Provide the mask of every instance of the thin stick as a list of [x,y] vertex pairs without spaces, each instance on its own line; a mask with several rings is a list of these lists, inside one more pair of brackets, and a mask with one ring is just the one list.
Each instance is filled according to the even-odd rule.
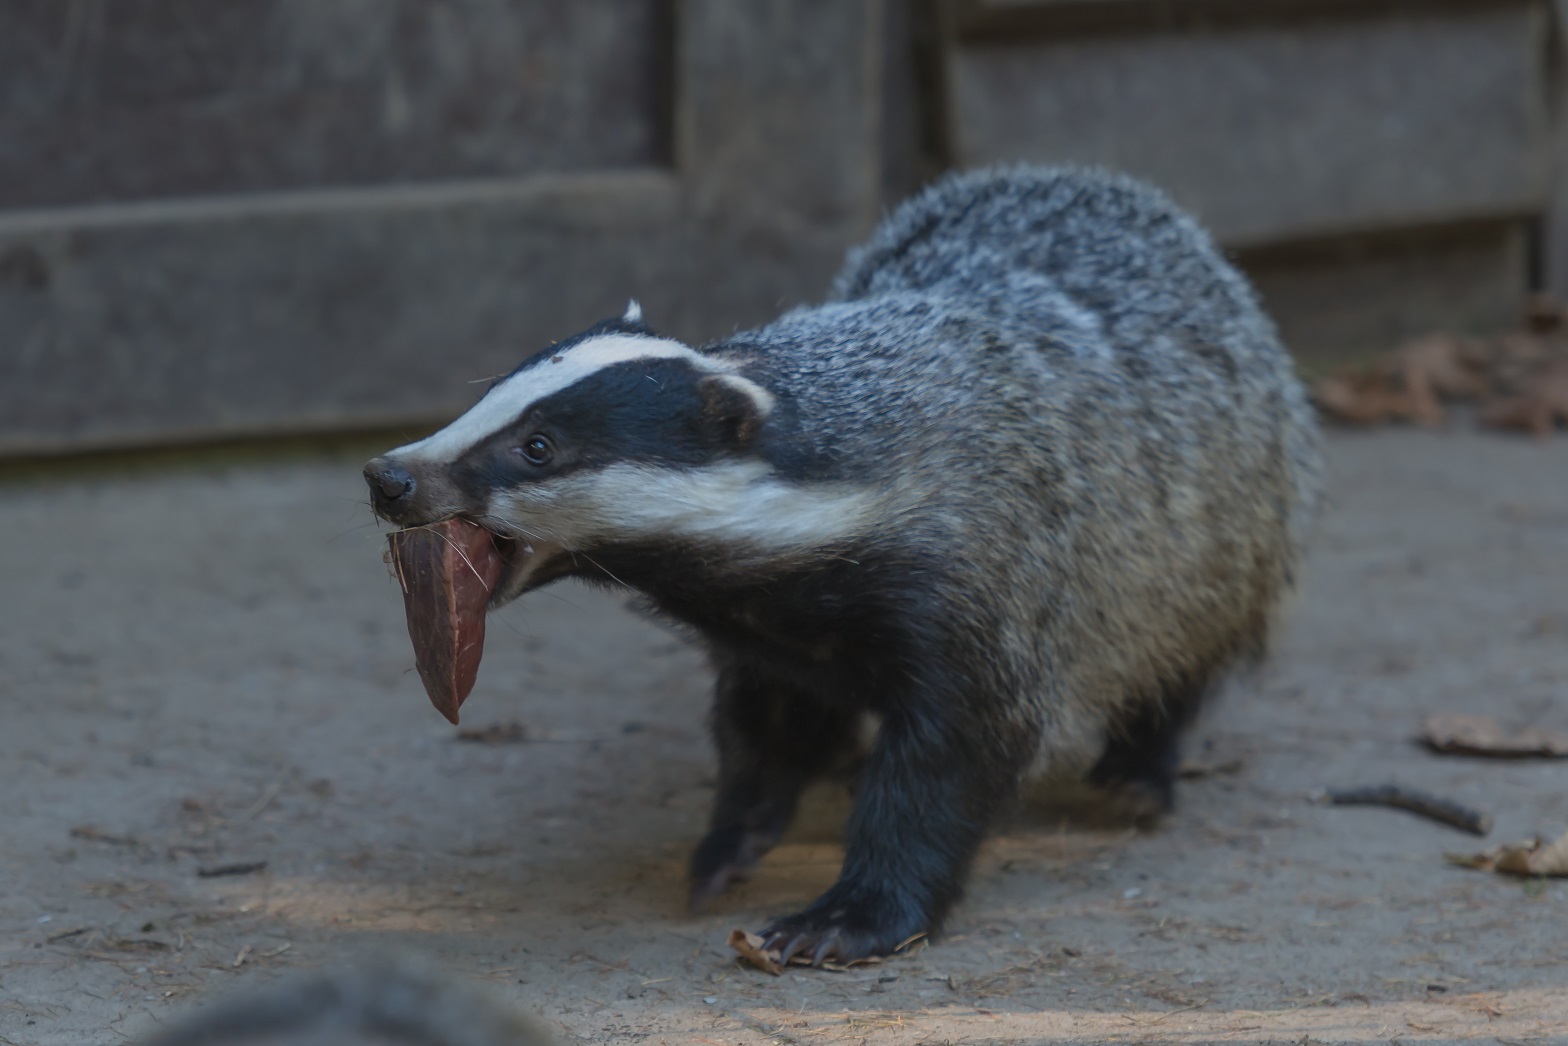
[[1490,831],[1492,820],[1491,815],[1471,809],[1451,800],[1393,784],[1344,790],[1329,790],[1324,793],[1325,800],[1334,805],[1379,805],[1401,809],[1474,835],[1483,836]]
[[264,870],[269,863],[265,860],[239,862],[207,867],[201,867],[197,869],[197,876],[204,878],[247,875]]

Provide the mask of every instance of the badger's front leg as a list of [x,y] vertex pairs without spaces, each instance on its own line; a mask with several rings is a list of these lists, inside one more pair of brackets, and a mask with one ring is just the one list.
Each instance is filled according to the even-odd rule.
[[829,957],[844,960],[889,953],[916,934],[935,931],[958,896],[979,843],[998,810],[1012,798],[1032,754],[1032,738],[1021,725],[1016,736],[1002,736],[996,716],[977,716],[960,701],[932,701],[921,707],[899,707],[885,713],[877,742],[862,772],[846,838],[846,855],[838,882],[803,911],[774,921],[763,932],[766,948],[781,950],[785,962],[798,953],[810,956],[815,964]]
[[834,765],[854,744],[856,715],[797,689],[758,666],[738,661],[719,667],[712,726],[719,756],[719,776],[716,800],[709,831],[692,856],[689,901],[697,910],[723,891],[730,882],[745,877],[776,843],[791,822],[804,786]]

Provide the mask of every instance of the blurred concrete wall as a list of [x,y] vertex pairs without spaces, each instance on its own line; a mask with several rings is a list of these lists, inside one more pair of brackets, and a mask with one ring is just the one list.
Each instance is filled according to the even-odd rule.
[[435,421],[472,400],[470,381],[507,369],[522,352],[615,312],[637,295],[655,326],[687,339],[708,338],[820,293],[839,255],[886,205],[944,168],[1019,159],[1102,163],[1152,178],[1197,212],[1258,282],[1294,349],[1312,365],[1365,353],[1432,326],[1481,331],[1512,325],[1531,281],[1562,271],[1551,178],[1551,9],[1547,0],[624,0],[554,5],[517,0],[144,0],[10,0],[0,7],[0,454],[29,454]]
[[878,204],[876,153],[882,22],[878,0],[532,2],[524,0],[9,0],[0,5],[0,454],[25,454],[407,423],[413,429],[464,408],[477,395],[472,381],[509,370],[520,356],[641,300],[651,324],[682,338],[708,338],[820,292],[846,246],[871,227]]
[[1551,152],[1547,4],[1528,0],[958,0],[934,6],[940,14],[936,141],[944,162],[965,165],[1013,158],[1101,163],[1149,177],[1195,211],[1255,279],[1299,358],[1318,366],[1385,348],[1404,337],[1436,328],[1482,331],[1515,325],[1531,280],[1532,244],[1547,208]]

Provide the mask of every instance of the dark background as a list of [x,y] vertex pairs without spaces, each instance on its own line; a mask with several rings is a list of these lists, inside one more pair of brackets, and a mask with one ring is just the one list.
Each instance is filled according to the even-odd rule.
[[1255,279],[1307,370],[1384,349],[1401,337],[1439,327],[1481,333],[1514,326],[1531,287],[1568,287],[1556,168],[1558,35],[1548,0],[621,0],[551,5],[523,0],[9,0],[0,7],[0,455],[11,457],[429,424],[467,405],[473,381],[640,298],[654,326],[685,339],[707,339],[820,294],[840,255],[888,206],[943,169],[1019,159],[1105,163],[1157,180],[1198,213]]

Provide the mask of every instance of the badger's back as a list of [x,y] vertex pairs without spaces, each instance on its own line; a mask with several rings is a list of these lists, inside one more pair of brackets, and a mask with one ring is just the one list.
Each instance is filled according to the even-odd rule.
[[1264,645],[1274,609],[1293,578],[1312,511],[1318,468],[1314,422],[1287,355],[1253,292],[1196,223],[1156,190],[1120,176],[1090,170],[1023,168],[949,176],[896,210],[847,261],[828,305],[798,311],[730,343],[798,403],[801,426],[785,438],[817,450],[843,474],[889,489],[887,526],[867,543],[928,542],[951,558],[944,591],[992,637],[995,662],[1069,750],[1103,725],[1119,703],[1153,699],[1182,679],[1200,680]]

